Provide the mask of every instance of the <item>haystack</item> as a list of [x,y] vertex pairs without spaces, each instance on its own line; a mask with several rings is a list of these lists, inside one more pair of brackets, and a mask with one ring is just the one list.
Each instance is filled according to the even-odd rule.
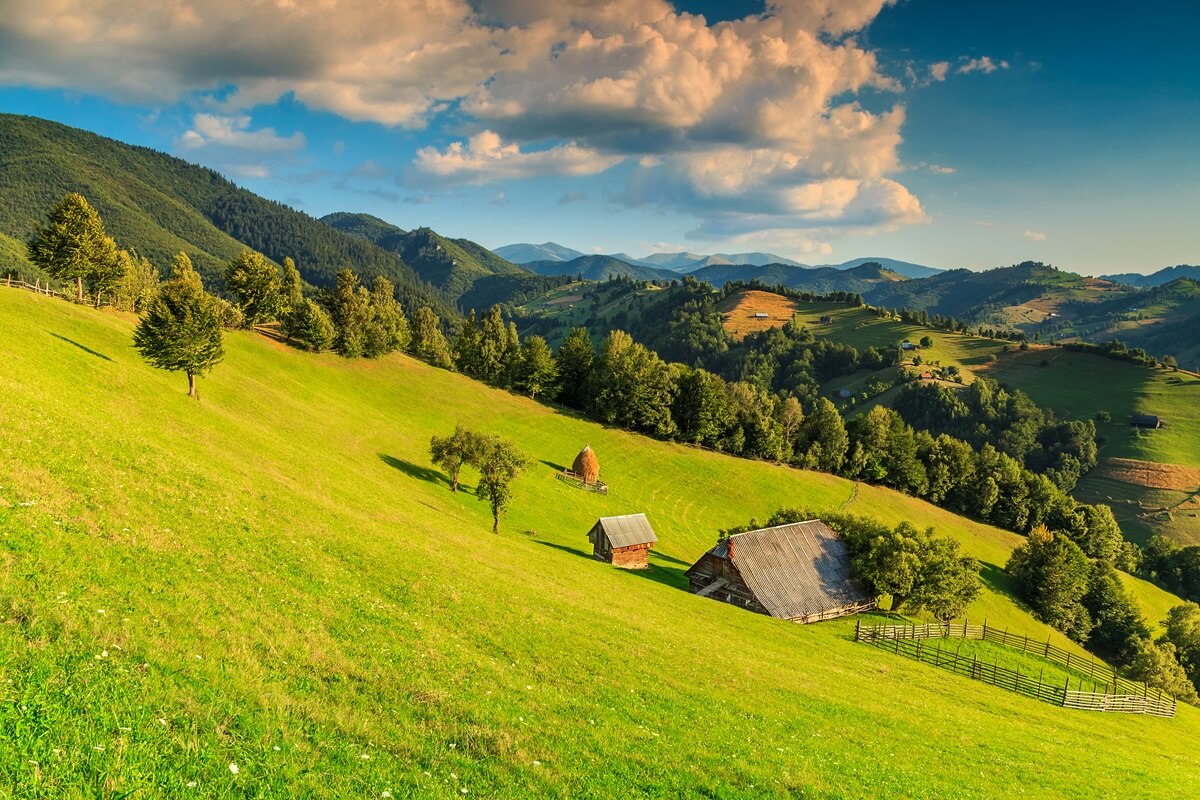
[[586,484],[592,484],[598,481],[600,469],[598,460],[594,452],[589,446],[585,446],[575,458],[572,469],[575,475]]

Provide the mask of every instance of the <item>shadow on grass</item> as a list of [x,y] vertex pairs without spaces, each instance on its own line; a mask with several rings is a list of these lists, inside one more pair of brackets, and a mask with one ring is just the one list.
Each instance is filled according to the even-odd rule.
[[[382,453],[376,453],[380,460],[389,466],[411,477],[448,488],[451,484],[449,478],[442,473],[432,468],[410,462]],[[459,481],[458,491],[463,494],[474,495],[474,489]]]
[[76,341],[53,332],[47,331],[51,336],[72,345],[77,348],[91,355],[109,362],[114,360],[104,354],[94,350]]
[[562,465],[550,461],[544,460],[540,460],[540,463],[550,468],[556,472],[564,472],[567,468]]
[[[650,563],[646,569],[623,569],[606,565],[627,574],[650,580],[674,588],[687,590],[689,583],[682,568],[666,566]],[[533,540],[540,544],[591,561],[595,560],[590,549],[578,548],[559,544],[544,540]],[[685,563],[666,557],[681,564]],[[651,559],[655,555],[652,550]]]
[[659,552],[655,550],[651,549],[649,555],[651,561],[657,560],[669,562],[675,564],[680,565],[686,568],[690,568],[692,564],[677,558]]

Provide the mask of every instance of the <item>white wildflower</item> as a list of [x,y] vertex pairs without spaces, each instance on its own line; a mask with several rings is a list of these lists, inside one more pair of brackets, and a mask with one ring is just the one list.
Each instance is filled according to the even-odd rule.
[[235,763],[231,762],[229,765],[229,769],[232,774],[237,775],[239,772],[239,766]]

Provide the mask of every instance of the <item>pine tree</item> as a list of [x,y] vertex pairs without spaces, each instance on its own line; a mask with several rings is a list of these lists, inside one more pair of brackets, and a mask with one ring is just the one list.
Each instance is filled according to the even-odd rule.
[[586,327],[577,327],[571,331],[557,352],[556,358],[559,376],[559,401],[573,408],[582,409],[586,404],[593,371],[595,355],[591,340]]
[[543,336],[528,336],[520,349],[515,370],[514,385],[518,390],[523,391],[535,398],[540,397],[552,400],[557,392],[558,368],[551,350]]
[[150,305],[134,333],[134,345],[145,359],[158,368],[170,371],[182,371],[187,373],[190,396],[198,399],[195,377],[210,371],[223,357],[221,309],[215,298],[205,292],[199,275],[191,268],[190,260],[176,258],[176,266],[172,279],[162,284],[158,296]]
[[46,225],[38,229],[28,246],[29,260],[54,278],[64,281],[74,281],[76,285],[76,298],[79,303],[84,301],[84,282],[104,266],[104,260],[112,255],[112,251],[108,248],[103,224],[99,215],[81,194],[69,193],[49,212]]
[[450,369],[453,365],[449,345],[442,331],[440,320],[428,306],[421,306],[413,316],[411,348],[415,356],[435,366]]
[[225,279],[227,288],[238,296],[240,307],[244,315],[246,325],[251,326],[275,319],[279,312],[281,303],[280,290],[281,285],[278,270],[260,253],[250,250],[245,250],[227,265]]

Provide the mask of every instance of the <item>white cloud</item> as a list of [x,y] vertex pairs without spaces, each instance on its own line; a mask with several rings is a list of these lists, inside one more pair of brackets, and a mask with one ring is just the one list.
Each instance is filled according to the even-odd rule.
[[471,137],[466,143],[454,142],[443,150],[428,146],[419,150],[414,164],[417,171],[423,175],[439,177],[451,182],[482,184],[506,179],[529,178],[547,175],[562,175],[581,176],[595,174],[606,170],[623,159],[619,156],[606,156],[592,149],[581,147],[572,142],[537,151],[524,151],[516,144],[505,144],[497,133],[485,131]]
[[[658,204],[699,217],[698,231],[816,229],[869,232],[925,220],[919,201],[892,177],[903,170],[897,156],[904,106],[869,111],[855,100],[861,92],[897,92],[901,86],[880,70],[876,55],[856,38],[891,0],[767,0],[763,13],[711,24],[662,0],[350,0],[320,2],[217,0],[149,4],[134,0],[7,0],[0,26],[0,83],[88,90],[121,100],[162,103],[200,93],[218,113],[199,115],[179,143],[265,151],[303,148],[303,135],[281,136],[269,128],[252,131],[245,111],[289,94],[306,106],[352,119],[415,128],[441,123],[448,112],[480,132],[466,141],[418,151],[411,173],[436,182],[477,184],[547,175],[591,176],[629,158],[633,176],[624,201]],[[993,71],[1008,65],[985,57],[958,64],[958,72]],[[944,80],[952,65],[942,62],[928,66],[928,80]]]
[[197,113],[193,119],[193,127],[184,133],[179,142],[186,148],[195,148],[214,146],[261,152],[273,152],[302,150],[306,144],[304,134],[297,132],[288,137],[279,136],[273,128],[249,129],[251,118],[247,115],[228,116],[208,113]]
[[984,56],[977,58],[970,58],[964,57],[960,60],[960,64],[955,71],[960,74],[968,74],[974,72],[982,72],[985,74],[989,74],[1001,69],[1008,69],[1010,65],[1007,60],[994,60],[989,56]]
[[220,170],[236,177],[253,178],[261,179],[271,177],[271,172],[267,166],[259,164],[235,164],[224,165]]
[[1046,241],[1047,235],[1043,232],[1038,232],[1029,230],[1025,230],[1023,234],[1024,237],[1033,241]]

